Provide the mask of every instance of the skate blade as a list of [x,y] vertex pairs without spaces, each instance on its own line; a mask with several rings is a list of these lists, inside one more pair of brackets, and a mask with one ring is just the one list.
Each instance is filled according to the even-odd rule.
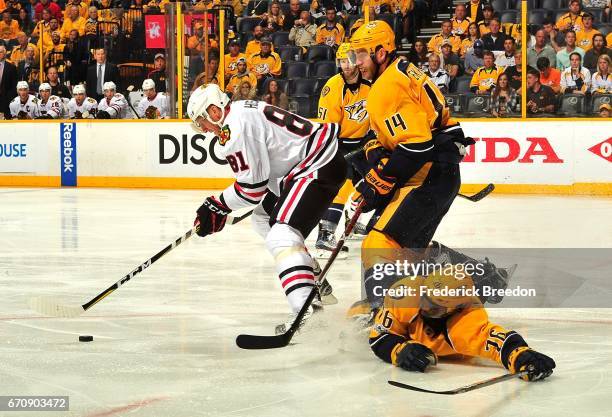
[[[315,256],[318,259],[329,259],[331,255],[332,251],[317,249]],[[348,252],[344,251],[340,251],[337,256],[336,259],[341,259],[339,260],[347,259],[348,255]]]

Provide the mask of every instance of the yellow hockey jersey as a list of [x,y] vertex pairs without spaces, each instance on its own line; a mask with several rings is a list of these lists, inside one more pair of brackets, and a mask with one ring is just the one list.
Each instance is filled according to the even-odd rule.
[[424,143],[431,140],[433,131],[457,124],[450,116],[444,97],[435,84],[417,67],[403,59],[396,59],[380,76],[372,86],[367,101],[367,107],[369,115],[371,128],[377,132],[378,139],[387,150],[394,150],[398,144],[409,143]]
[[342,74],[336,74],[327,81],[321,92],[319,100],[318,117],[322,122],[331,123],[336,123],[340,125],[340,133],[338,136],[342,143],[350,145],[359,143],[369,130],[369,122],[368,113],[366,107],[366,101],[372,84],[368,80],[359,79],[356,89],[351,89],[345,82]]

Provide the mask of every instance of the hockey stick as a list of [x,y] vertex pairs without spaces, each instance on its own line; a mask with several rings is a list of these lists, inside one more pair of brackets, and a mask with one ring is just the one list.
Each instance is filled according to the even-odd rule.
[[388,380],[388,383],[393,386],[419,392],[446,395],[454,395],[471,391],[509,380],[522,377],[528,374],[531,370],[524,370],[514,374],[507,374],[495,377],[478,382],[451,390],[439,391],[423,389],[395,381]]
[[[268,349],[279,348],[287,346],[300,326],[303,318],[314,299],[317,293],[317,286],[315,285],[311,291],[304,304],[288,330],[281,335],[269,336],[250,335],[244,334],[238,335],[236,339],[236,344],[243,349]],[[320,277],[320,282],[325,282],[327,274],[345,242],[346,238],[350,234],[358,219],[363,209],[365,202],[362,200],[357,207],[350,221],[346,226],[343,234],[340,238],[337,244],[321,273]]]
[[478,192],[470,196],[464,194],[458,193],[458,197],[459,196],[473,202],[477,202],[481,200],[491,193],[495,188],[494,184],[490,183],[484,188]]
[[141,118],[136,111],[130,101],[129,94],[130,93],[134,90],[134,86],[132,84],[125,89],[128,91],[128,95],[126,99],[127,102],[129,106],[138,119],[142,119]]
[[[180,237],[165,247],[152,257],[148,259],[118,281],[99,294],[89,301],[82,305],[78,306],[60,304],[59,300],[52,297],[34,297],[29,299],[28,304],[34,310],[42,314],[49,316],[67,318],[74,318],[79,316],[116,290],[130,280],[136,275],[146,269],[177,246],[184,242],[197,232],[199,226],[195,226]],[[226,223],[232,225],[241,221],[250,215],[251,211],[240,216],[234,217],[228,216]]]
[[[481,200],[491,193],[495,188],[494,184],[490,183],[484,188],[475,194],[471,195],[466,195],[458,192],[458,196],[459,196],[473,202],[477,202]],[[355,157],[359,154],[363,152],[363,148],[359,148],[344,155],[345,160],[349,162]]]

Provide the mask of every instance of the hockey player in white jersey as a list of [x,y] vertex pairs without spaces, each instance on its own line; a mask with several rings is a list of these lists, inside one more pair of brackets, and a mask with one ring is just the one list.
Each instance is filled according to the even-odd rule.
[[10,111],[12,118],[23,119],[36,119],[40,114],[38,107],[38,99],[33,95],[29,94],[29,84],[25,81],[19,81],[17,84],[17,91],[18,95],[13,99],[9,105]]
[[116,93],[116,86],[114,82],[110,81],[103,84],[103,89],[104,97],[99,101],[96,117],[98,119],[122,119],[126,118],[126,110],[128,105],[125,97],[120,93]]
[[[293,313],[288,322],[276,327],[277,333],[283,333],[291,323],[315,285],[314,262],[306,248],[304,240],[318,223],[343,183],[346,171],[346,162],[338,150],[338,124],[312,122],[297,115],[263,102],[250,100],[231,102],[215,83],[195,89],[189,100],[187,111],[197,130],[213,133],[219,137],[220,153],[228,162],[237,180],[218,196],[209,196],[197,211],[196,224],[200,224],[199,235],[204,236],[222,230],[228,214],[233,210],[255,206],[252,216],[253,226],[265,240],[266,247],[274,258],[279,279]],[[310,307],[305,319],[313,313]]]
[[57,96],[51,94],[52,89],[50,83],[42,83],[39,87],[39,96],[38,107],[40,115],[36,118],[41,119],[59,119],[63,117],[64,111],[64,106],[62,100]]
[[86,92],[85,88],[82,84],[74,85],[73,92],[73,98],[68,103],[68,111],[70,119],[94,118],[97,110],[97,103],[95,99],[86,96]]
[[169,116],[168,100],[166,94],[156,92],[155,87],[155,82],[151,79],[145,79],[142,85],[144,95],[143,99],[139,102],[137,111],[140,118],[155,119],[168,118]]

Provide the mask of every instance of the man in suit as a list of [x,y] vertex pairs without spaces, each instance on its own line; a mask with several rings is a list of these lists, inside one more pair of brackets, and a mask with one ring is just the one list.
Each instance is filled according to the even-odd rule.
[[111,81],[118,85],[120,84],[120,78],[118,68],[114,65],[108,62],[106,58],[106,52],[104,48],[95,49],[94,56],[96,63],[88,67],[86,82],[87,96],[93,98],[99,102],[104,97],[103,92],[103,84],[106,82]]
[[0,43],[0,113],[3,113],[6,120],[11,118],[9,107],[9,104],[16,95],[17,75],[16,67],[11,63],[6,60],[7,51],[4,45]]

